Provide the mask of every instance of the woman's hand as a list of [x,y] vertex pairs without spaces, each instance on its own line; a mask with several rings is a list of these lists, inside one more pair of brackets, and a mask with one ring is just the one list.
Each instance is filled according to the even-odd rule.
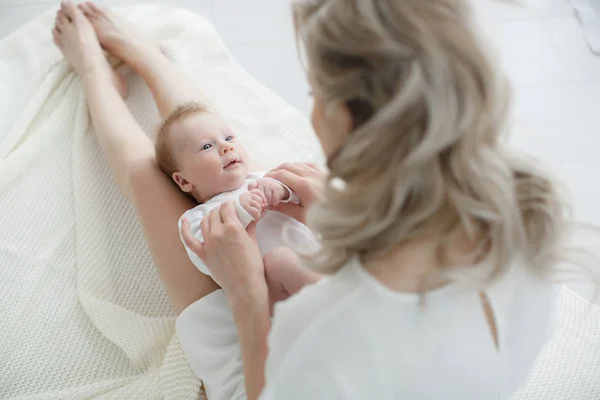
[[273,209],[293,217],[299,221],[304,223],[306,218],[306,210],[320,201],[322,194],[324,182],[324,173],[317,168],[314,164],[308,163],[285,163],[269,172],[266,176],[278,180],[287,186],[299,196],[302,205],[286,203],[281,204]]
[[214,279],[223,289],[231,302],[240,297],[245,301],[247,297],[256,294],[262,296],[266,290],[266,286],[263,260],[256,242],[252,236],[255,231],[255,224],[251,224],[246,232],[237,215],[233,202],[227,202],[211,211],[209,215],[202,220],[201,227],[204,243],[200,242],[192,235],[188,221],[184,219],[182,223],[182,236],[187,246],[202,259],[210,271]]

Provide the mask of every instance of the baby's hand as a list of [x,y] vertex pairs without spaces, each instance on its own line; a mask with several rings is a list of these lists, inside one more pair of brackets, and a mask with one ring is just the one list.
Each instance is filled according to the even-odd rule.
[[263,192],[257,189],[254,189],[244,193],[240,197],[240,204],[244,210],[246,210],[252,217],[254,221],[258,221],[267,207],[267,200]]
[[282,201],[288,198],[289,194],[282,184],[274,180],[261,178],[257,180],[250,182],[248,187],[249,189],[260,190],[265,196],[269,207],[271,208],[276,206]]

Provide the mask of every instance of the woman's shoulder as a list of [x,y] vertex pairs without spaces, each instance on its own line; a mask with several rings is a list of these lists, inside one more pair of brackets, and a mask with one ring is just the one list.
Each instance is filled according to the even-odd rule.
[[[511,373],[517,382],[524,377],[552,330],[553,298],[552,286],[527,273],[527,266],[516,260],[511,272],[499,280],[488,291],[501,337],[500,354],[494,345],[482,311],[481,298],[477,290],[449,286],[426,296],[423,304],[418,294],[392,292],[367,273],[357,261],[351,261],[335,275],[302,291],[277,307],[270,339],[270,352],[267,364],[267,378],[282,388],[289,377],[305,369],[315,374],[314,380],[333,371],[336,378],[342,377],[349,386],[354,379],[361,381],[379,376],[381,381],[368,381],[371,389],[399,387],[411,388],[413,384],[401,377],[420,371],[424,374],[430,372],[439,377],[450,376],[462,379],[468,374],[484,377],[493,375],[497,377],[493,383],[501,385]],[[474,356],[464,367],[466,371],[456,370],[448,360],[464,359],[465,352]],[[499,387],[492,385],[487,389],[462,387],[457,393],[491,393]],[[357,377],[353,373],[358,370],[374,372]],[[536,320],[536,326],[532,328],[527,322]],[[423,349],[439,349],[436,353]]]

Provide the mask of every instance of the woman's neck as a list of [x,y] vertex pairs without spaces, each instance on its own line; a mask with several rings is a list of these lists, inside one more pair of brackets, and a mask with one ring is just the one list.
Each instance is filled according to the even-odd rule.
[[476,245],[462,230],[449,237],[444,237],[445,246],[441,247],[441,241],[439,237],[416,239],[404,242],[385,255],[372,259],[363,260],[363,264],[370,274],[391,290],[398,292],[404,292],[417,293],[426,290],[431,290],[444,285],[443,281],[436,283],[429,280],[432,275],[448,266],[465,265],[473,264],[477,261],[473,252]]

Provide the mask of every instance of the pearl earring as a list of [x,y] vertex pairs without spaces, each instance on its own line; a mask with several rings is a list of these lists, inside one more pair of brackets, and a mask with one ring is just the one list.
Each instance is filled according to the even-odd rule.
[[339,192],[343,192],[345,191],[347,187],[347,183],[342,179],[338,177],[334,177],[329,180],[329,186],[334,190]]

